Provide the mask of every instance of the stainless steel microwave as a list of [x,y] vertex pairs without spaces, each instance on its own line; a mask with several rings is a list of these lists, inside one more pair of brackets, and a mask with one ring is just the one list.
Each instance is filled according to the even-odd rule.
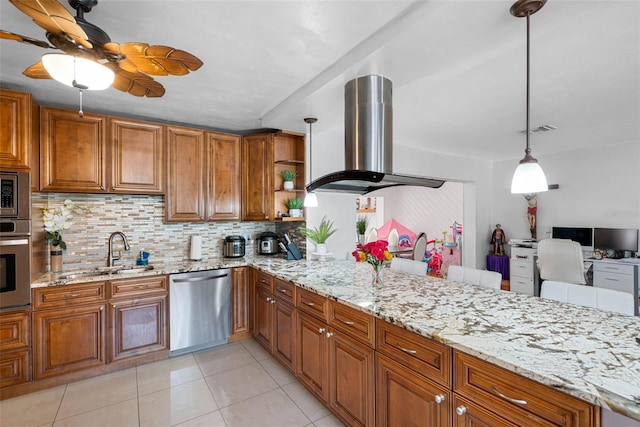
[[2,171],[0,174],[0,218],[5,219],[28,220],[31,218],[30,188],[30,174],[27,172],[8,172]]

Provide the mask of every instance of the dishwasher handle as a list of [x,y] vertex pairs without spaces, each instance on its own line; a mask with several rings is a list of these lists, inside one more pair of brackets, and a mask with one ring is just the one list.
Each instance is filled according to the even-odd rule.
[[214,275],[210,276],[196,277],[180,279],[173,279],[174,284],[175,283],[196,282],[207,281],[209,280],[223,278],[228,276],[228,273],[224,273],[226,274]]

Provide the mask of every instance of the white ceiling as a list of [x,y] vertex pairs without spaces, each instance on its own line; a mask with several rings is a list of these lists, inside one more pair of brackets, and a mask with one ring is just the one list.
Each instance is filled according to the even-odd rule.
[[[201,69],[186,76],[156,77],[167,88],[163,98],[140,98],[112,89],[84,94],[84,110],[139,117],[235,131],[265,127],[307,131],[303,117],[318,117],[314,132],[343,128],[344,83],[355,77],[373,73],[387,76],[394,84],[394,143],[459,156],[491,160],[523,157],[525,118],[525,58],[526,20],[512,17],[508,11],[513,1],[340,1],[280,1],[102,0],[85,18],[106,31],[114,42],[123,43],[132,41],[171,46],[195,54],[205,63]],[[531,125],[553,124],[558,130],[532,135],[533,155],[640,141],[640,1],[550,0],[531,20]],[[33,93],[37,103],[75,109],[78,105],[78,92],[54,81],[28,79],[21,72],[39,60],[45,49],[0,39],[0,85]],[[0,29],[43,40],[44,31],[7,1],[0,1]],[[60,2],[74,14],[66,0]]]

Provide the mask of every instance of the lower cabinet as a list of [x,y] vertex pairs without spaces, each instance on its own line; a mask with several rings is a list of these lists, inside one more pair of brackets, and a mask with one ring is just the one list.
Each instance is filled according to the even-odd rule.
[[456,394],[453,401],[454,405],[453,426],[458,427],[476,426],[483,427],[518,427],[518,425],[504,419],[487,410]]
[[249,277],[251,270],[249,267],[236,267],[231,270],[231,335],[228,342],[232,342],[251,337],[252,333],[251,314],[251,297]]
[[273,332],[274,334],[273,317],[275,299],[269,287],[256,283],[255,287],[254,308],[254,337],[270,354],[273,350]]
[[428,427],[449,426],[451,422],[451,392],[447,389],[428,380],[424,377],[393,360],[383,355],[378,353],[376,357],[376,390],[377,426],[383,427],[392,426],[421,426]]
[[276,297],[276,302],[274,308],[273,319],[274,323],[273,344],[273,355],[284,365],[291,371],[294,372],[295,356],[295,335],[296,321],[295,323],[296,314],[294,306]]
[[31,314],[27,311],[0,313],[0,388],[27,382],[31,380],[30,360],[31,358],[31,339],[30,330]]
[[106,364],[106,300],[105,302],[77,307],[61,308],[55,310],[37,311],[33,312],[34,334],[36,338],[34,343],[35,365],[35,378],[40,379]]
[[329,403],[329,383],[328,342],[325,335],[327,332],[327,324],[299,310],[297,317],[297,331],[296,335],[297,347],[297,361],[296,374],[299,380],[314,394],[325,403]]

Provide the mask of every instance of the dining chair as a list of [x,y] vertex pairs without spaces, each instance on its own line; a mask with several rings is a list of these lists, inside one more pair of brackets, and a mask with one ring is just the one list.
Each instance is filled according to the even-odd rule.
[[427,242],[427,238],[426,233],[422,232],[417,236],[415,243],[413,247],[412,255],[412,259],[416,261],[422,261],[425,257]]
[[621,314],[634,315],[634,299],[632,294],[625,292],[610,289],[570,283],[547,280],[542,283],[540,297],[573,304],[600,309],[606,311],[616,312]]
[[420,275],[426,275],[428,267],[427,263],[419,261],[415,261],[411,259],[395,257],[391,260],[390,269],[392,270],[401,271],[413,274]]
[[378,240],[378,235],[377,230],[376,228],[372,228],[366,236],[365,240],[365,244],[368,243]]
[[538,257],[537,261],[540,277],[540,279],[578,284],[586,284],[582,249],[579,243],[568,239],[544,239],[538,242]]
[[449,265],[447,273],[447,280],[455,281],[487,288],[501,290],[502,275],[498,272],[464,267],[457,265]]

